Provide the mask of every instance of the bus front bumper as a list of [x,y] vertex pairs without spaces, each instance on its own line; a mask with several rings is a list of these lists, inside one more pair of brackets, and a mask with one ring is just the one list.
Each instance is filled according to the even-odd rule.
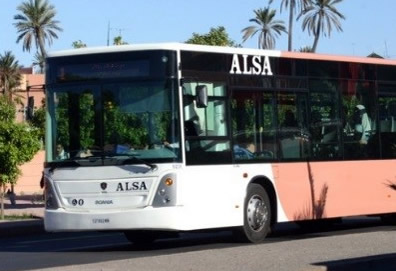
[[179,205],[174,207],[166,207],[158,208],[148,207],[139,209],[127,210],[115,210],[103,212],[82,212],[68,211],[62,208],[55,210],[46,210],[44,220],[45,230],[51,232],[74,231],[116,230],[137,230],[141,229],[150,230],[192,230],[191,226],[185,224],[184,208]]

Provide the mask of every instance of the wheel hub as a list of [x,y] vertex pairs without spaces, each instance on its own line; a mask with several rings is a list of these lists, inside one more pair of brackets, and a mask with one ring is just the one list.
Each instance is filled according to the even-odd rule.
[[268,210],[266,205],[265,204],[263,199],[258,195],[253,195],[250,199],[247,206],[247,216],[248,224],[252,230],[256,231],[260,231],[264,226],[268,219]]

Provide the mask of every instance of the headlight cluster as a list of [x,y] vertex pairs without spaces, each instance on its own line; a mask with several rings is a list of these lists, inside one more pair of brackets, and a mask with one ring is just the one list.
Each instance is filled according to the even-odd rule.
[[153,207],[160,207],[175,206],[176,204],[176,194],[177,196],[176,189],[176,174],[172,173],[164,176],[161,180],[157,189],[153,202]]
[[58,201],[57,201],[54,189],[51,183],[47,177],[44,177],[44,182],[45,200],[45,208],[48,209],[58,209],[59,207]]

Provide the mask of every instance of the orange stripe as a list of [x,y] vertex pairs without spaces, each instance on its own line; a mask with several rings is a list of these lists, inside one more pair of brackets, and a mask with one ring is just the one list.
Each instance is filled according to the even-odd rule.
[[396,181],[395,170],[396,160],[376,160],[372,161],[355,161],[311,162],[309,165],[303,162],[299,163],[282,163],[273,165],[279,173],[275,178],[275,182],[279,199],[286,215],[289,220],[295,220],[312,219],[312,211],[322,211],[322,218],[349,216],[371,214],[392,213],[396,213],[396,192],[392,186]]
[[288,58],[299,59],[314,60],[337,61],[344,62],[348,62],[368,64],[391,65],[396,65],[396,60],[384,59],[376,58],[362,57],[348,56],[344,56],[324,54],[310,53],[293,52],[289,52],[285,51],[287,52],[281,52],[281,57]]

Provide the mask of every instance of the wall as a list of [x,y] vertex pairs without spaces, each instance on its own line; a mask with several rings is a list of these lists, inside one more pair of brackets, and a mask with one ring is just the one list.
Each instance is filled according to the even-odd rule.
[[44,159],[45,159],[45,151],[40,150],[34,157],[30,162],[26,163],[20,167],[22,174],[19,178],[16,185],[14,187],[14,192],[18,195],[25,195],[42,194],[43,190],[40,187],[40,180],[42,175]]

